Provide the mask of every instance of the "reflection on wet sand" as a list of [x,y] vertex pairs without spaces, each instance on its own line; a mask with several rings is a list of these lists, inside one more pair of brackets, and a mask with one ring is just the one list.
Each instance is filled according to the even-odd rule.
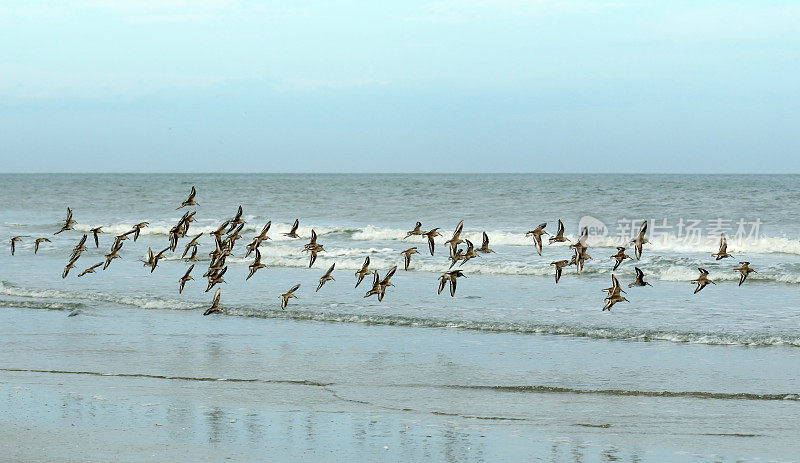
[[[557,462],[625,461],[640,462],[640,457],[608,445],[600,445],[592,438],[565,437],[560,439],[544,438],[533,426],[529,429],[494,423],[489,425],[479,420],[410,412],[402,414],[352,410],[329,411],[271,409],[272,405],[266,404],[266,409],[254,409],[243,402],[231,403],[225,397],[214,397],[213,390],[184,391],[190,400],[167,399],[152,379],[143,381],[114,377],[100,379],[84,378],[69,385],[70,392],[59,391],[65,383],[38,384],[32,387],[13,387],[35,373],[14,373],[14,377],[0,385],[3,391],[0,406],[12,413],[0,420],[0,425],[7,430],[23,425],[35,434],[37,421],[42,420],[57,428],[74,430],[77,422],[82,433],[99,435],[109,445],[117,445],[120,438],[152,443],[163,451],[162,443],[171,442],[172,451],[183,447],[196,449],[210,448],[237,459],[315,456],[326,459],[382,457],[406,461],[440,460],[448,462],[487,461],[508,458],[523,459],[540,458],[549,454],[548,461]],[[60,450],[67,461],[70,451],[67,445]],[[117,451],[123,460],[126,449],[120,447]],[[291,394],[291,388],[282,393]]]

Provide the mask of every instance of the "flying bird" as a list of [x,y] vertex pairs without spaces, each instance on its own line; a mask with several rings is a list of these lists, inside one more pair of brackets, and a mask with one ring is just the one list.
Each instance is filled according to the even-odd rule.
[[164,258],[164,254],[171,249],[169,248],[171,247],[167,247],[156,254],[153,258],[153,259],[150,272],[152,273],[155,269],[157,266],[160,259]]
[[248,267],[250,271],[249,275],[246,277],[246,281],[250,279],[254,275],[256,271],[262,268],[264,268],[267,266],[261,262],[261,255],[260,250],[256,249],[256,253],[255,258],[253,263]]
[[34,243],[34,253],[36,254],[41,243],[44,242],[51,242],[51,240],[47,238],[41,237],[42,238],[37,238]]
[[221,288],[218,288],[214,296],[211,307],[205,311],[203,315],[206,316],[217,312],[221,312],[220,302],[221,294]]
[[626,249],[625,247],[617,247],[618,251],[617,253],[611,256],[611,259],[615,259],[615,263],[613,269],[614,270],[616,270],[623,261],[630,258],[631,257],[624,253]]
[[390,280],[397,270],[397,266],[393,266],[379,283],[379,288],[378,299],[379,303],[383,299],[386,290],[388,286],[395,286],[390,281]]
[[354,273],[357,278],[357,281],[355,287],[357,288],[360,283],[361,283],[365,276],[371,273],[370,269],[369,271],[370,260],[369,256],[367,256],[360,270]]
[[291,238],[297,238],[301,237],[297,234],[297,230],[299,226],[299,219],[296,219],[293,224],[289,232],[288,233],[284,233],[283,235]]
[[468,239],[464,239],[467,244],[467,248],[464,252],[464,256],[460,259],[462,260],[459,266],[461,266],[471,259],[480,256],[475,249],[473,243]]
[[453,298],[456,291],[457,283],[457,278],[462,277],[466,277],[462,270],[458,269],[457,270],[447,271],[438,278],[440,280],[438,290],[438,294],[441,294],[446,284],[449,283],[450,294]]
[[428,245],[431,256],[435,255],[434,254],[435,246],[434,238],[442,235],[438,232],[439,228],[438,227],[430,230],[427,232],[421,234],[427,237]]
[[740,274],[740,278],[738,286],[741,286],[747,278],[750,273],[757,273],[756,271],[749,267],[749,262],[743,261],[745,262],[740,262],[740,267],[734,269],[734,271],[738,271]]
[[[113,244],[109,254],[105,254],[106,260],[103,266],[103,270],[107,269],[113,259],[119,258],[118,252],[124,244],[120,241]],[[151,269],[151,273],[156,264],[155,260],[152,268]]]
[[335,267],[335,263],[331,265],[331,266],[325,274],[320,278],[318,286],[315,292],[318,292],[327,281],[331,280],[335,280],[331,275]]
[[603,307],[602,311],[610,311],[614,304],[618,302],[623,302],[621,301],[630,302],[625,297],[618,294],[613,294],[604,299],[605,303],[604,307]]
[[635,266],[636,277],[634,281],[628,285],[629,289],[630,287],[639,286],[652,286],[651,284],[645,281],[644,280],[644,275],[643,271],[639,268]]
[[133,226],[134,235],[133,239],[134,243],[138,239],[141,229],[146,227],[150,224],[147,222],[141,222]]
[[463,227],[463,219],[457,225],[453,233],[451,238],[443,243],[446,245],[450,245],[451,249],[453,249],[459,244],[463,242],[463,241],[460,237]]
[[493,253],[494,251],[493,250],[489,248],[489,238],[486,232],[484,231],[482,235],[482,246],[476,249],[477,252],[488,253]]
[[203,233],[201,233],[197,235],[185,246],[185,249],[181,257],[182,258],[184,258],[189,251],[190,248],[193,248],[195,253],[196,253],[198,242],[199,237],[203,235]]
[[373,283],[371,289],[367,291],[364,297],[365,298],[370,296],[379,294],[381,289],[380,284],[380,279],[379,274],[377,270],[372,270],[373,278]]
[[194,267],[193,263],[186,272],[179,280],[180,285],[179,288],[179,294],[181,294],[183,290],[185,285],[188,281],[193,280],[193,276],[192,278],[190,275]]
[[542,240],[541,235],[546,234],[550,235],[544,229],[547,224],[543,223],[533,230],[527,232],[525,236],[530,236],[533,238],[536,250],[539,256],[543,255],[542,254]]
[[411,261],[411,255],[417,253],[418,253],[417,248],[418,247],[413,247],[401,252],[401,253],[404,259],[404,270],[406,270],[407,271]]
[[205,291],[207,292],[214,287],[217,283],[226,283],[223,277],[229,267],[225,266],[221,270],[214,272],[208,276],[208,280],[209,280],[207,288]]
[[75,268],[75,263],[79,257],[80,256],[76,256],[72,258],[71,258],[68,263],[65,267],[62,273],[62,279],[67,277],[68,273],[69,273],[70,269]]
[[195,202],[196,191],[195,186],[192,186],[190,193],[188,197],[185,201],[183,201],[180,207],[176,208],[176,210],[180,209],[187,206],[199,206],[199,204]]
[[14,236],[16,237],[12,237],[10,241],[11,247],[11,255],[13,256],[15,252],[15,248],[16,242],[22,241],[20,236]]
[[727,252],[727,241],[723,233],[721,235],[718,253],[710,254],[717,259],[715,260],[720,260],[729,257],[734,257]]
[[298,298],[294,294],[295,291],[300,288],[301,284],[297,284],[294,286],[285,293],[284,293],[279,296],[282,300],[281,301],[281,307],[284,311],[286,307],[290,298]]
[[102,227],[94,227],[96,228],[91,228],[90,231],[92,233],[94,241],[96,245],[96,248],[99,248],[99,238],[98,234],[102,231]]
[[621,301],[630,302],[620,294],[626,292],[622,290],[619,282],[615,275],[612,274],[612,287],[603,290],[608,292],[608,296],[604,300],[605,304],[602,311],[610,311],[613,305]]
[[634,239],[630,241],[630,244],[634,244],[635,254],[637,260],[640,260],[642,252],[642,248],[644,244],[648,243],[648,240],[644,237],[647,230],[647,221],[645,220],[640,227],[637,235]]
[[76,222],[72,219],[73,215],[73,211],[68,207],[67,208],[67,216],[64,222],[64,224],[60,230],[54,233],[55,234],[59,234],[64,231],[73,229],[72,225]]
[[79,272],[78,277],[81,277],[87,274],[92,273],[96,273],[95,269],[103,265],[103,261],[98,263],[86,269],[80,273]]
[[563,268],[569,265],[569,261],[565,260],[561,260],[559,261],[551,262],[550,265],[555,267],[555,282],[557,285],[561,277]]
[[702,268],[697,268],[700,272],[700,276],[696,279],[691,281],[692,284],[698,284],[693,294],[695,294],[702,290],[706,286],[710,283],[716,285],[712,280],[708,279],[709,272]]
[[87,234],[84,234],[77,245],[74,247],[71,255],[72,257],[79,256],[80,256],[82,252],[86,250],[85,243],[87,238]]
[[406,236],[402,239],[406,239],[410,236],[422,235],[424,233],[421,229],[422,224],[418,221],[415,226],[412,230],[407,232]]
[[563,236],[564,232],[564,227],[563,223],[559,218],[558,223],[556,235],[550,237],[549,239],[549,243],[558,242],[568,242],[568,240]]

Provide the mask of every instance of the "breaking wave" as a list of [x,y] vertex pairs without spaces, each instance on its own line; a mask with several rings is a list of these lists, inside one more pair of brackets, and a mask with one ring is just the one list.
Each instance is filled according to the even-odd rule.
[[[318,236],[339,235],[343,238],[355,241],[402,241],[423,247],[427,245],[424,237],[416,236],[406,238],[406,230],[380,227],[370,225],[358,227],[312,226],[301,224],[297,232],[304,238],[309,237],[313,228]],[[783,237],[771,237],[763,236],[757,239],[729,239],[728,251],[735,256],[739,253],[756,254],[771,254],[775,253],[800,255],[800,240]],[[710,254],[717,251],[719,237],[707,237],[700,239],[685,239],[670,235],[663,235],[653,239],[644,246],[646,250],[662,253],[693,253]],[[505,230],[486,230],[492,246],[532,246],[532,239],[525,236],[526,230],[513,231]],[[86,233],[96,226],[102,226],[102,233],[110,235],[117,235],[130,231],[134,223],[128,224],[75,224],[75,230]],[[141,230],[140,235],[166,235],[180,217],[175,217],[173,221],[161,221],[153,223]],[[191,224],[188,235],[207,234],[217,229],[221,221],[199,220]],[[272,241],[296,241],[282,235],[292,227],[287,223],[273,223],[268,234]],[[621,245],[625,246],[627,240],[613,236],[607,236],[599,239],[591,246],[595,248],[614,248]],[[477,245],[481,243],[483,230],[465,230],[462,237],[470,240]],[[243,229],[243,233],[259,233],[264,223],[247,222]],[[545,247],[568,247],[569,243],[548,243],[546,234],[543,238]],[[439,229],[444,238],[452,233],[452,229]],[[572,243],[576,242],[578,236],[568,234],[564,236]],[[446,239],[439,236],[436,240],[440,247]]]

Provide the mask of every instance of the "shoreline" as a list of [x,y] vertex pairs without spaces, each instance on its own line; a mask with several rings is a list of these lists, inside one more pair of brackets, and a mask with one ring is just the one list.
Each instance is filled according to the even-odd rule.
[[[609,456],[626,461],[755,461],[759,456],[790,462],[800,451],[800,445],[787,438],[797,432],[798,401],[684,396],[578,394],[488,386],[535,383],[537,376],[571,378],[579,384],[593,376],[590,358],[579,375],[558,368],[558,358],[585,344],[610,363],[597,371],[593,384],[606,382],[602,370],[619,371],[626,365],[639,376],[652,356],[677,359],[663,364],[664,374],[681,376],[678,353],[696,350],[746,360],[729,349],[687,345],[647,346],[640,361],[632,357],[635,348],[616,361],[607,354],[621,348],[618,342],[579,342],[543,336],[528,337],[528,347],[510,349],[505,336],[440,329],[327,324],[297,320],[221,318],[212,323],[187,311],[97,308],[73,318],[61,311],[1,310],[3,350],[17,354],[0,364],[0,404],[6,412],[0,420],[0,452],[6,460],[67,461],[223,460],[326,461],[357,460],[410,461],[496,461],[500,460],[609,461]],[[516,368],[518,372],[502,379],[501,372]],[[523,358],[528,350],[538,352],[528,361]],[[27,334],[35,325],[38,335]],[[711,363],[726,363],[723,356]]]

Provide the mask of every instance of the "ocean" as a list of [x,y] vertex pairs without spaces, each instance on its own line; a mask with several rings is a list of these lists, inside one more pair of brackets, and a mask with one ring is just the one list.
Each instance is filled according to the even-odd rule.
[[[98,450],[98,460],[129,444],[128,432],[142,436],[138,444],[160,456],[196,457],[181,450],[245,460],[273,457],[315,460],[362,459],[400,461],[798,461],[800,457],[800,225],[800,176],[795,175],[439,174],[368,175],[288,174],[54,174],[46,175],[0,175],[0,238],[7,248],[0,257],[0,408],[7,411],[0,427],[24,426],[59,436],[63,426],[78,425]],[[246,223],[230,258],[221,293],[221,313],[203,317],[216,288],[206,292],[205,272],[214,243],[211,233],[241,205]],[[438,277],[450,266],[445,240],[463,219],[463,236],[479,246],[485,231],[495,252],[464,262],[455,297],[438,291]],[[589,259],[580,275],[569,265],[556,285],[551,262],[571,258],[570,242],[550,244],[546,234],[541,257],[525,233],[543,223],[552,235],[561,219],[567,239],[574,243],[584,225],[591,228]],[[371,276],[355,289],[355,273],[367,257],[382,276],[395,264],[399,267],[382,301],[363,295],[371,286]],[[187,234],[153,271],[143,265],[150,247],[157,253],[168,246],[169,231],[186,211],[197,211]],[[80,271],[104,260],[115,237],[143,220],[149,222],[136,242],[129,238],[109,268],[78,278]],[[245,282],[252,256],[245,258],[245,247],[269,220],[273,224],[260,249],[265,267]],[[185,244],[202,231],[192,280],[179,295],[178,280],[191,264],[180,258]],[[627,300],[601,312],[612,273],[621,281]],[[87,247],[66,279],[60,276],[74,245],[88,232]],[[423,230],[440,227],[433,257],[423,236],[404,237],[419,220]],[[628,242],[646,219],[649,239],[638,262]],[[304,247],[314,229],[324,250],[311,268]],[[714,284],[693,295],[699,267],[707,269]],[[744,260],[755,270],[740,287],[736,267]],[[282,311],[279,295],[298,282],[302,286]],[[56,235],[69,207],[74,211],[75,228]],[[732,258],[714,260],[723,232]],[[638,266],[651,286],[629,288]],[[633,257],[612,270],[617,245]],[[334,279],[315,292],[320,277],[335,262]],[[176,210],[195,185],[198,205]],[[399,252],[417,246],[406,272]],[[300,239],[283,236],[298,218]],[[96,248],[90,228],[103,227]],[[49,238],[34,255],[34,238]],[[56,451],[67,461],[74,456],[62,448]],[[22,235],[11,256],[10,239]],[[5,437],[6,451],[20,447]]]

